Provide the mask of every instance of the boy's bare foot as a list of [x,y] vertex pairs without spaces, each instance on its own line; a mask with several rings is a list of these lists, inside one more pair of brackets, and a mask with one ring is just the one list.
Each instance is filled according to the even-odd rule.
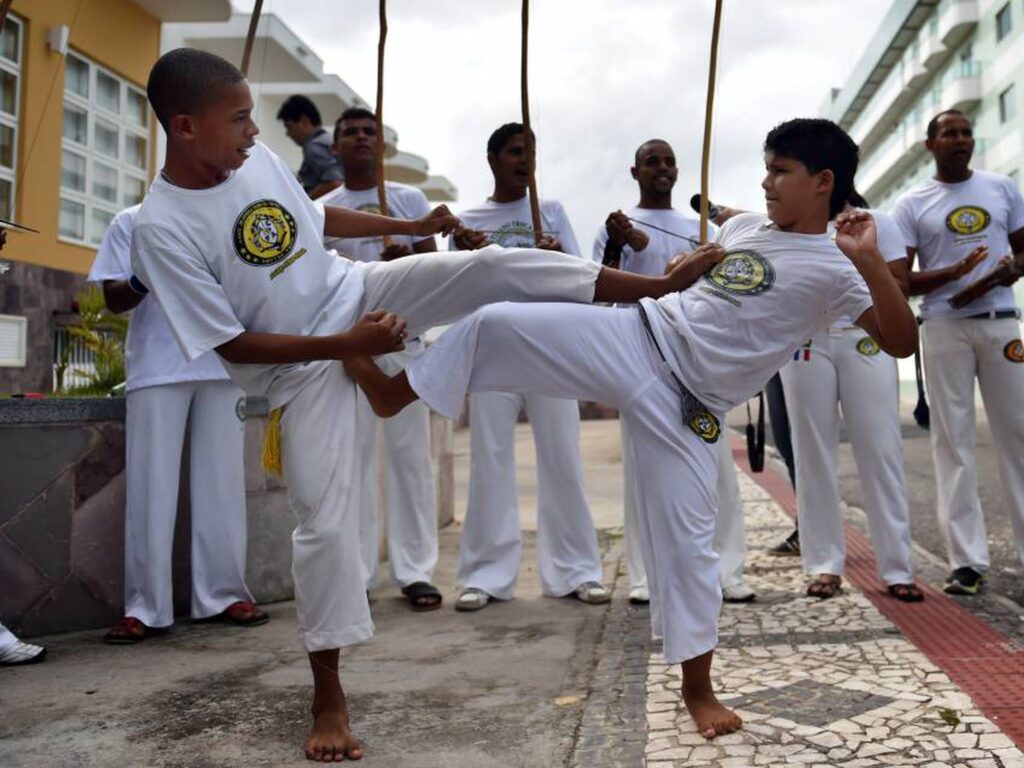
[[305,753],[308,760],[319,762],[342,762],[346,760],[360,760],[363,755],[361,746],[350,730],[347,711],[343,699],[339,709],[336,705],[319,710],[314,702],[313,714],[314,722],[305,747]]
[[688,693],[684,686],[683,699],[688,711],[695,722],[699,733],[709,740],[713,739],[717,736],[738,731],[742,726],[741,718],[718,701],[713,692],[709,690],[697,693]]
[[370,357],[357,357],[344,360],[343,364],[346,372],[358,385],[363,391],[375,414],[381,418],[389,418],[397,414],[407,405],[418,398],[408,385],[404,372],[392,378],[387,376]]

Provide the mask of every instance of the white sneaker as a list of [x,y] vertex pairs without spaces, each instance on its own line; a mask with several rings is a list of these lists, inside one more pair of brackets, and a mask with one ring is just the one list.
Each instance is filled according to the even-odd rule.
[[647,586],[639,585],[631,588],[628,597],[629,603],[635,605],[648,605],[650,601],[649,591]]
[[607,603],[611,601],[611,595],[604,585],[596,581],[588,581],[582,583],[576,587],[573,594],[577,599],[585,603],[593,605]]
[[28,664],[40,662],[46,657],[46,649],[43,647],[23,642],[19,640],[11,646],[0,651],[0,666],[10,666]]
[[455,610],[462,612],[470,612],[480,610],[487,606],[491,598],[490,595],[483,590],[478,588],[469,587],[462,590],[455,601]]
[[756,593],[745,584],[741,583],[727,587],[722,588],[723,598],[724,602],[731,603],[746,603],[753,602],[756,598]]

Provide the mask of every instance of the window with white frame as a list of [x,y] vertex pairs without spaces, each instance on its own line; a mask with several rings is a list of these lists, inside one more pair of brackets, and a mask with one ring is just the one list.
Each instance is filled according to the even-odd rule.
[[1000,124],[1005,123],[1013,119],[1016,114],[1016,100],[1015,87],[1012,83],[1009,87],[1000,93],[998,98],[999,114]]
[[77,53],[69,51],[65,58],[65,71],[59,233],[61,239],[88,245],[98,245],[110,221],[118,211],[141,201],[146,191],[149,167],[149,109],[144,91]]
[[8,15],[0,32],[0,217],[11,219],[14,215],[14,208],[18,129],[18,120],[20,108],[20,94],[23,27],[20,21]]

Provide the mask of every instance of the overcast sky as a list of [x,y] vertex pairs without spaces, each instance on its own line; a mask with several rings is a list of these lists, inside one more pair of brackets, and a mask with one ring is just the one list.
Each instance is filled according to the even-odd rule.
[[[699,188],[699,163],[713,6],[712,0],[533,0],[531,5],[530,66],[531,117],[538,140],[538,184],[541,197],[558,199],[566,206],[581,246],[588,252],[595,233],[609,211],[635,204],[638,191],[628,172],[636,145],[656,136],[673,144],[681,170],[674,202],[681,209]],[[460,189],[456,210],[480,203],[492,190],[485,154],[486,137],[501,123],[520,119],[519,84],[520,0],[389,0],[384,120],[399,131],[399,148],[428,157],[432,172],[447,175]],[[725,0],[715,105],[710,187],[712,200],[761,211],[761,147],[766,131],[785,118],[816,115],[830,88],[843,84],[892,0],[862,0],[854,5],[836,0]],[[369,0],[264,0],[264,12],[278,15],[325,61],[325,71],[336,73],[372,105],[376,86],[377,3]],[[232,0],[238,10],[250,11],[252,0]]]

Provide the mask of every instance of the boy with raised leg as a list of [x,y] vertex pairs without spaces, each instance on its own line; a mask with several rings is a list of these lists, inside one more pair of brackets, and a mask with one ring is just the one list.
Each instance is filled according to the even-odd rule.
[[663,296],[691,280],[693,267],[687,263],[660,279],[601,269],[587,261],[541,250],[488,248],[479,252],[415,255],[389,262],[355,263],[323,248],[323,237],[412,236],[420,240],[458,225],[444,206],[411,222],[311,202],[285,164],[254,138],[259,131],[252,119],[253,103],[247,82],[237,68],[213,54],[185,48],[168,52],[153,66],[147,88],[149,100],[167,135],[167,158],[137,217],[132,246],[133,281],[139,290],[151,289],[166,312],[179,347],[190,360],[215,348],[233,380],[249,393],[267,396],[272,408],[281,408],[281,453],[290,502],[299,522],[293,534],[293,566],[300,638],[308,653],[314,680],[313,727],[305,746],[307,758],[323,762],[360,758],[363,750],[350,730],[344,694],[338,678],[339,648],[370,638],[373,632],[358,549],[359,473],[355,447],[356,389],[337,361],[350,357],[383,354],[403,349],[407,328],[411,337],[496,300],[636,301],[645,296]]
[[839,216],[835,243],[826,228],[850,195],[858,161],[857,145],[835,124],[825,120],[792,120],[772,130],[765,141],[767,215],[737,215],[720,230],[717,243],[700,246],[682,264],[694,267],[689,288],[657,300],[643,299],[637,311],[561,304],[523,306],[504,304],[484,308],[449,329],[439,342],[399,375],[390,379],[366,357],[345,364],[380,416],[389,416],[420,397],[442,414],[456,415],[468,391],[513,391],[592,399],[614,406],[629,423],[629,444],[637,474],[637,502],[651,595],[652,631],[663,637],[666,662],[682,664],[683,699],[701,734],[708,738],[740,729],[741,719],[715,699],[710,676],[721,598],[714,547],[716,464],[715,447],[723,414],[758,391],[806,338],[848,314],[887,351],[902,358],[912,354],[917,342],[916,321],[877,248],[872,217],[860,211]]

